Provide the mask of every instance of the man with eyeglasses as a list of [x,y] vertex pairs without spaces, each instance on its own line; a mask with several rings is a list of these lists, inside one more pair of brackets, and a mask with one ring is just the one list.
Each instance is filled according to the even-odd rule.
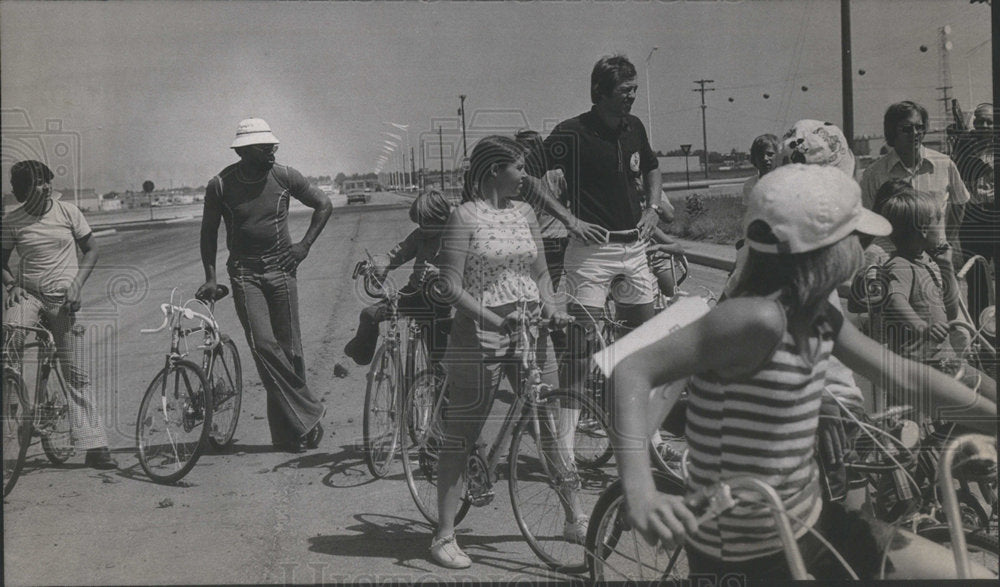
[[[958,230],[963,218],[965,205],[970,200],[970,196],[955,164],[949,157],[922,144],[928,125],[928,112],[923,106],[911,101],[904,101],[890,105],[884,116],[884,133],[886,142],[890,148],[886,154],[871,164],[864,172],[860,182],[862,190],[862,204],[871,210],[878,188],[890,180],[897,179],[905,180],[916,189],[931,194],[945,213],[945,225],[939,228],[954,251],[959,249]],[[874,243],[890,255],[895,249],[887,237],[878,237]]]
[[[206,280],[196,294],[201,300],[216,296],[216,257],[219,222],[225,220],[229,256],[227,264],[235,306],[267,395],[267,411],[272,443],[279,450],[298,452],[318,446],[323,434],[321,423],[324,407],[306,384],[300,331],[296,271],[332,213],[332,203],[294,168],[274,163],[279,142],[265,121],[256,117],[240,121],[232,146],[241,160],[227,167],[209,181],[206,190],[201,231],[200,247]],[[291,196],[313,209],[310,225],[301,241],[292,243],[288,228],[288,210]]]

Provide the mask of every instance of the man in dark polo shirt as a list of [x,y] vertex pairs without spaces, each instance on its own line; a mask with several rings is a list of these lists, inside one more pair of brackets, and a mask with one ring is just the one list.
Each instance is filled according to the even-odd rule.
[[[199,298],[214,298],[216,291],[216,261],[218,230],[221,219],[225,221],[229,256],[227,267],[231,281],[235,306],[267,395],[267,411],[272,443],[277,449],[295,452],[317,447],[324,431],[320,422],[325,407],[306,385],[299,321],[296,270],[332,213],[332,204],[295,169],[274,163],[279,142],[263,119],[250,118],[240,122],[232,146],[241,161],[227,167],[209,181],[205,195],[200,247],[206,280],[196,293]],[[300,243],[291,243],[287,222],[290,196],[313,209],[310,225]]]
[[[636,68],[624,55],[602,57],[594,66],[591,77],[591,110],[557,125],[545,142],[547,161],[551,167],[562,169],[566,178],[569,209],[578,220],[590,230],[569,242],[565,256],[566,290],[571,295],[568,309],[578,324],[592,329],[593,319],[601,317],[609,290],[616,303],[617,319],[631,330],[653,316],[657,283],[647,263],[647,240],[662,215],[668,221],[670,214],[660,209],[662,179],[643,124],[630,112],[637,93]],[[580,387],[587,362],[586,336],[582,328],[570,328],[569,352],[564,357],[564,385]]]

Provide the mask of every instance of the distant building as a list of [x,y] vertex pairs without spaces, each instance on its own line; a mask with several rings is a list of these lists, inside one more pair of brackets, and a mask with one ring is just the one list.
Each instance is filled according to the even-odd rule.
[[[666,173],[685,172],[685,156],[658,156],[660,172]],[[701,169],[699,158],[694,156],[687,156],[687,161],[688,169],[693,172]]]

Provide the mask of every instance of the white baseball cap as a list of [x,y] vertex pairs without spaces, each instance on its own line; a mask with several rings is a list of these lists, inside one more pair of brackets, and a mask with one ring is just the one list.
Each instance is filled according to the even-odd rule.
[[764,221],[777,239],[777,243],[756,242],[748,235],[746,242],[752,249],[767,253],[802,253],[818,249],[835,243],[856,231],[875,236],[889,235],[892,227],[886,219],[864,208],[861,203],[860,186],[837,167],[794,163],[781,166],[761,178],[752,189],[747,201],[748,209],[744,221],[744,235],[752,222],[759,220]]
[[250,118],[240,121],[238,126],[235,139],[230,148],[234,148],[258,144],[279,144],[279,141],[271,131],[270,127],[263,119],[257,118]]

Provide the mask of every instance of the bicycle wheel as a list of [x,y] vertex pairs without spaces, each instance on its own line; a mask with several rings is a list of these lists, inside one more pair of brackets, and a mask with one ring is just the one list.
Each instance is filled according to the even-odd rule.
[[[585,556],[583,544],[566,537],[568,510],[590,513],[600,493],[612,480],[616,472],[612,467],[581,467],[574,471],[564,465],[551,440],[543,447],[537,440],[541,438],[552,439],[557,429],[557,409],[563,406],[577,406],[590,411],[595,419],[594,431],[584,432],[577,427],[573,435],[576,461],[594,462],[596,455],[602,455],[609,440],[607,421],[602,410],[594,406],[590,398],[565,390],[557,390],[544,394],[536,405],[526,407],[514,429],[509,456],[509,489],[513,511],[521,532],[536,555],[553,569],[569,573],[585,571]],[[568,507],[574,498],[579,501],[579,508]]]
[[142,400],[136,426],[136,439],[140,465],[149,477],[159,483],[174,483],[186,475],[197,462],[211,429],[212,405],[211,389],[204,373],[198,365],[185,360],[176,360],[160,371],[151,382]]
[[[969,560],[986,568],[996,575],[1000,575],[1000,544],[996,535],[989,535],[985,529],[976,530],[964,529],[968,556]],[[934,526],[918,530],[919,535],[951,549],[951,539],[949,526]]]
[[2,414],[3,436],[3,478],[4,486],[3,495],[7,496],[14,487],[23,467],[32,432],[32,421],[24,383],[20,375],[12,370],[4,369],[2,384]]
[[231,444],[239,419],[243,395],[241,362],[235,342],[224,334],[213,357],[212,372],[212,397],[214,406],[209,441],[213,448],[217,450],[223,449]]
[[363,437],[366,463],[371,474],[378,479],[387,475],[399,444],[398,400],[400,371],[396,355],[383,346],[377,351],[368,375],[363,422]]
[[53,390],[50,383],[45,393],[46,399],[36,407],[37,421],[36,431],[40,434],[43,451],[51,463],[58,465],[65,463],[74,453],[74,449],[71,434],[70,409],[66,392],[60,383],[58,390]]
[[[442,407],[445,401],[443,389],[435,392],[436,397],[426,416],[417,416],[413,412],[417,410],[428,412],[428,407],[424,404],[414,401],[407,402],[404,415],[404,422],[411,422],[425,420],[426,424],[421,428],[412,428],[408,436],[416,436],[412,442],[403,442],[402,447],[403,469],[409,491],[419,511],[434,526],[438,525],[437,492],[438,457],[444,435],[441,423]],[[454,522],[457,526],[465,516],[472,505],[467,501],[462,500]],[[430,388],[441,383],[420,382],[421,387]],[[429,372],[424,374],[423,378],[434,376]],[[464,486],[461,491],[461,495],[465,495]]]
[[[632,529],[625,516],[625,500],[621,480],[615,482],[600,496],[591,518],[586,541],[587,565],[591,581],[596,582],[640,581],[647,582],[679,581],[687,578],[689,574],[687,560],[683,547],[664,549],[661,545],[649,545],[640,534]],[[675,495],[684,495],[684,487],[663,473],[654,470],[654,481],[658,491]]]

